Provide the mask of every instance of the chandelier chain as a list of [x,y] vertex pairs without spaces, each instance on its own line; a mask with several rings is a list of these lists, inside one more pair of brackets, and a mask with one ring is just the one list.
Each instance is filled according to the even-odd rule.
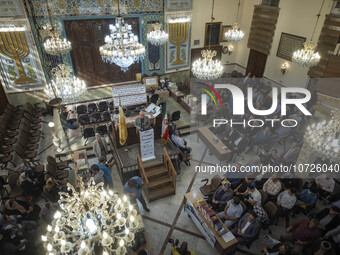
[[240,5],[240,0],[239,0],[238,4],[238,8],[236,18],[236,24],[238,20],[239,10],[241,3]]
[[319,19],[321,15],[321,13],[325,0],[323,0],[322,4],[321,5],[320,9],[317,15],[316,14],[317,18],[312,34],[311,39],[312,42],[313,40],[313,39],[315,32]]

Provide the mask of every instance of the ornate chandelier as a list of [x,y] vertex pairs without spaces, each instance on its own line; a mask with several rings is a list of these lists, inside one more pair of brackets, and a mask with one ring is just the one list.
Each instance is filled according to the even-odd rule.
[[70,102],[76,100],[80,98],[86,93],[87,89],[85,82],[73,76],[72,73],[71,67],[63,64],[59,64],[58,66],[52,69],[52,73],[54,77],[50,84],[47,85],[45,92],[49,98],[62,98],[64,102]]
[[165,31],[161,31],[161,24],[157,23],[156,23],[152,25],[154,30],[155,31],[150,31],[147,35],[147,40],[152,44],[156,46],[159,46],[165,44],[168,40],[169,36]]
[[145,48],[142,44],[138,43],[138,37],[132,33],[132,29],[131,25],[125,24],[123,18],[120,14],[119,0],[118,1],[118,15],[116,18],[116,25],[110,25],[109,28],[112,33],[104,38],[105,44],[98,49],[100,53],[104,62],[112,64],[113,63],[121,67],[121,70],[125,72],[127,71],[129,66],[135,62],[139,62],[144,56]]
[[53,25],[51,17],[51,12],[49,6],[48,0],[45,0],[46,4],[51,28],[50,33],[50,38],[46,40],[44,44],[44,48],[47,53],[51,55],[60,55],[68,53],[71,49],[72,49],[71,44],[66,38],[60,39],[61,34],[60,33],[56,31]]
[[331,115],[331,120],[327,123],[324,121],[320,123],[316,124],[315,123],[307,127],[307,130],[304,136],[305,140],[316,154],[321,156],[323,160],[328,159],[332,162],[340,162],[340,110],[332,110]]
[[217,55],[216,51],[213,51],[209,49],[201,51],[203,59],[199,59],[194,62],[192,66],[192,71],[194,76],[200,79],[207,80],[217,79],[218,78],[222,76],[223,72],[223,68],[221,64],[218,60],[213,61],[212,58]]
[[121,255],[126,254],[127,250],[126,246],[130,244],[134,239],[134,233],[139,227],[139,222],[136,218],[137,214],[137,210],[133,208],[126,196],[121,199],[110,190],[107,193],[103,188],[103,183],[94,185],[92,177],[89,186],[80,181],[80,190],[78,191],[68,182],[68,193],[64,192],[60,192],[60,198],[59,203],[61,210],[56,212],[51,225],[48,225],[46,235],[42,236],[43,245],[47,250],[49,255],[70,254],[87,255],[94,254],[101,254],[105,255],[112,254]]
[[[220,61],[218,60],[213,61],[212,58],[216,56],[217,52],[214,50],[210,50],[210,41],[212,29],[210,29],[209,44],[209,48],[205,50],[202,50],[201,52],[203,59],[201,60],[200,58],[193,63],[192,68],[193,75],[199,79],[208,80],[216,79],[222,76],[223,72],[223,68]],[[213,15],[214,5],[214,0],[213,1],[212,5],[211,24],[212,24],[214,19]]]
[[317,15],[317,19],[312,33],[311,40],[308,42],[303,43],[304,47],[305,48],[295,51],[293,54],[292,58],[292,62],[293,62],[303,67],[311,67],[315,66],[319,63],[320,59],[320,56],[318,52],[314,52],[317,46],[317,42],[313,42],[313,37],[320,17],[322,8],[324,4],[324,0],[323,1],[321,7],[318,14]]
[[236,43],[237,42],[241,40],[244,36],[244,32],[241,31],[239,26],[238,23],[234,23],[232,26],[232,29],[227,31],[224,36],[226,37],[224,38],[228,40],[228,41]]
[[224,36],[225,36],[225,39],[231,42],[233,42],[235,43],[241,40],[244,36],[244,32],[240,30],[240,27],[238,23],[237,23],[239,11],[240,5],[240,0],[239,0],[238,5],[237,13],[236,18],[236,22],[232,25],[232,29],[227,31]]
[[60,33],[55,31],[56,30],[51,30],[50,33],[51,38],[47,39],[44,43],[44,48],[47,53],[51,55],[56,55],[65,54],[69,52],[72,49],[71,44],[66,38],[62,39],[60,37]]

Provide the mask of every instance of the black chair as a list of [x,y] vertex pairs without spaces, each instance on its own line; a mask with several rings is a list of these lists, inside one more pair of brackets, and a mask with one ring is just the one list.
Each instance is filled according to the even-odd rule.
[[93,113],[91,116],[92,122],[94,123],[102,121],[101,120],[101,114],[97,112],[98,113]]
[[110,113],[108,112],[103,112],[103,121],[111,121]]
[[77,108],[77,113],[78,115],[81,114],[87,113],[87,109],[85,105],[78,105]]
[[94,103],[92,103],[88,105],[88,113],[92,113],[97,111],[97,105]]
[[83,136],[85,140],[84,146],[86,146],[87,142],[88,142],[88,138],[93,137],[95,136],[95,132],[93,127],[89,127],[91,128],[85,128],[83,132]]
[[110,110],[114,110],[114,107],[113,102],[112,100],[109,104],[109,106]]
[[85,125],[90,123],[90,120],[88,115],[87,114],[83,114],[83,115],[78,116],[78,121],[81,125]]
[[103,101],[99,103],[98,106],[98,110],[101,112],[107,111],[108,109],[108,105],[106,101]]
[[180,119],[180,111],[176,111],[172,113],[170,119],[171,122],[176,121]]
[[106,134],[107,134],[107,126],[105,125],[100,125],[102,126],[98,126],[96,129],[96,133],[98,133],[102,136]]
[[159,95],[157,94],[153,94],[155,95],[152,95],[150,100],[151,102],[152,103],[157,104],[159,97]]

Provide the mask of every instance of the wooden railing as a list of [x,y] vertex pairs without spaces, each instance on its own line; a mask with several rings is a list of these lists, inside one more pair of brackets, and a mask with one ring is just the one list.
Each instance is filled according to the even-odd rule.
[[139,154],[137,155],[138,165],[139,171],[144,183],[143,187],[144,189],[144,191],[147,197],[149,197],[149,182],[145,172],[145,169],[144,169],[142,161]]
[[164,148],[163,155],[163,162],[164,166],[168,171],[168,176],[172,178],[172,182],[171,182],[173,187],[176,188],[176,178],[177,174],[173,165],[170,157],[166,149],[167,148]]

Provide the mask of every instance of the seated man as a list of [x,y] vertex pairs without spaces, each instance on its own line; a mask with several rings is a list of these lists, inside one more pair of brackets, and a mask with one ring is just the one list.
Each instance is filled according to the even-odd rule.
[[239,134],[237,130],[230,126],[224,139],[228,144],[234,142],[239,136]]
[[331,208],[326,208],[317,213],[317,214],[313,217],[319,221],[319,229],[320,227],[322,231],[320,232],[325,233],[333,229],[339,225],[340,225],[340,209],[337,207],[335,206]]
[[247,174],[243,180],[241,182],[234,190],[235,194],[240,197],[243,197],[243,195],[240,195],[247,191],[248,185],[250,183],[255,179],[253,178],[252,178],[250,174]]
[[173,135],[172,133],[171,139],[178,148],[184,153],[185,153],[189,154],[192,150],[188,145],[187,147],[187,143],[185,139],[181,138],[180,139],[179,132],[177,129]]
[[264,184],[262,190],[268,194],[270,200],[273,200],[274,197],[276,197],[282,188],[281,182],[279,180],[276,176],[276,174],[272,174],[274,175],[268,179]]
[[287,217],[290,210],[291,210],[296,203],[297,201],[297,199],[295,195],[297,192],[298,191],[294,188],[290,189],[289,189],[282,192],[278,195],[276,204],[277,204],[279,210],[277,215],[276,224],[278,223],[279,217],[282,215],[286,215]]
[[321,174],[315,178],[315,182],[317,186],[318,192],[321,197],[324,197],[328,195],[334,191],[335,183],[334,179],[329,176],[331,175],[327,174]]
[[266,234],[265,235],[264,237],[271,243],[272,247],[267,247],[263,249],[264,255],[286,255],[290,254],[290,246],[289,242],[287,242],[283,243],[273,238]]
[[260,230],[260,226],[256,219],[257,215],[254,211],[249,212],[251,213],[246,213],[239,221],[237,227],[232,230],[233,235],[234,235],[240,244],[244,243],[248,241],[252,241],[258,234]]
[[150,121],[147,115],[146,117],[145,114],[143,111],[140,111],[139,116],[136,117],[134,124],[136,128],[136,130],[141,131],[147,130],[150,129]]
[[269,224],[269,217],[267,213],[262,206],[263,205],[255,205],[253,206],[253,210],[257,215],[257,219],[263,224]]
[[273,151],[272,149],[270,160],[270,165],[275,166],[279,166],[281,162],[281,159],[276,149],[274,149]]
[[320,233],[317,226],[318,224],[317,220],[313,219],[312,220],[304,219],[290,226],[286,229],[286,234],[281,235],[280,240],[282,242],[289,241],[294,243],[293,253],[296,254],[300,254],[304,247],[311,244],[319,237],[320,237]]
[[298,200],[296,205],[297,211],[301,210],[307,214],[310,210],[315,204],[317,200],[316,189],[312,187],[313,188],[301,190],[302,191],[298,197]]
[[238,197],[234,196],[233,199],[229,200],[226,205],[224,211],[217,214],[218,217],[223,221],[227,228],[229,228],[237,222],[237,221],[241,216],[243,212],[243,208],[241,204],[240,205],[240,200]]
[[255,188],[255,184],[253,183],[249,183],[246,191],[242,194],[241,195],[247,196],[248,194],[249,198],[244,198],[244,202],[245,201],[248,208],[250,208],[255,205],[261,205],[261,193]]
[[231,172],[224,175],[226,180],[227,179],[230,183],[231,184],[230,188],[234,190],[235,189],[241,184],[242,180],[241,176],[240,169],[242,165],[239,161],[235,166],[236,167],[236,171],[235,172]]
[[338,226],[333,229],[332,229],[325,233],[325,235],[323,237],[324,239],[329,240],[334,243],[339,247],[340,243],[340,225],[338,225]]
[[213,194],[211,202],[209,200],[209,202],[215,210],[222,206],[226,205],[229,200],[233,197],[233,192],[229,187],[227,183],[224,184],[219,186]]
[[296,161],[299,155],[299,151],[300,151],[299,147],[297,146],[297,142],[294,141],[289,149],[284,152],[281,156],[281,160],[283,165],[288,165],[295,164]]
[[251,138],[249,148],[247,152],[245,153],[252,151],[253,147],[256,145],[263,145],[267,143],[271,137],[271,132],[269,127],[267,127],[262,129],[256,134],[256,135]]
[[245,133],[241,132],[240,131],[240,135],[236,140],[232,141],[229,141],[228,144],[228,148],[232,151],[232,155],[231,158],[235,153],[239,153],[244,151],[247,145],[247,138],[245,137]]

